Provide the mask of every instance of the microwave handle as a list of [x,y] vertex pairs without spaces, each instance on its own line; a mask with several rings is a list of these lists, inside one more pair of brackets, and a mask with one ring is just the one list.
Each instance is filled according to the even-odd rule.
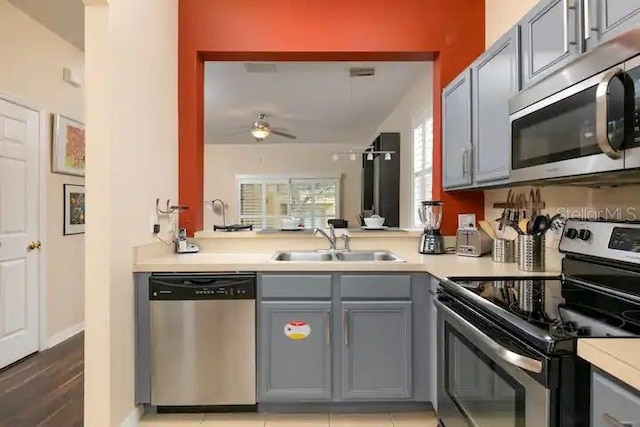
[[528,371],[535,373],[541,373],[543,369],[543,365],[541,361],[514,352],[497,343],[475,326],[440,301],[435,301],[438,309],[446,313],[464,326],[466,334],[472,336],[491,350],[493,354],[508,363]]
[[606,71],[596,88],[596,140],[601,151],[609,157],[613,159],[617,159],[621,157],[621,153],[616,148],[612,146],[608,136],[608,128],[607,105],[609,84],[614,77],[623,71],[622,67],[615,67]]

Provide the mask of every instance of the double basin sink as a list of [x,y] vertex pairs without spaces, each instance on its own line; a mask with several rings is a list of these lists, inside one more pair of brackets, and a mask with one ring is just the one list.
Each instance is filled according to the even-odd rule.
[[307,251],[286,251],[278,252],[272,257],[272,261],[283,262],[349,262],[407,262],[390,251],[380,250],[378,251],[351,251],[347,252]]

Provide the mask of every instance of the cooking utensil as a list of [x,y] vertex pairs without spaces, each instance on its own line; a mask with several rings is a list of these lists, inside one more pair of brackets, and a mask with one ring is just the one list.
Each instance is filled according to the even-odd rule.
[[528,234],[537,235],[544,234],[550,225],[550,218],[546,215],[539,215],[534,218],[533,223]]
[[510,202],[512,194],[511,188],[508,192],[506,200],[505,207],[501,216],[498,230],[503,231],[509,218],[508,217]]
[[498,237],[497,236],[494,228],[489,222],[485,221],[479,221],[479,224],[482,230],[494,240]]
[[511,221],[507,223],[507,226],[513,229],[517,232],[518,235],[524,235],[525,233],[525,232],[521,230],[518,223]]
[[518,222],[518,227],[523,233],[524,234],[528,233],[528,229],[530,221],[530,220],[525,217]]

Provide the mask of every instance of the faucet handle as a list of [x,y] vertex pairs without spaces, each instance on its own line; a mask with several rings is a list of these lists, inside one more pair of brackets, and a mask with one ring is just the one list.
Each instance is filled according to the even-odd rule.
[[350,250],[349,244],[350,242],[350,238],[348,234],[342,234],[341,238],[342,237],[344,245],[344,251],[349,252]]

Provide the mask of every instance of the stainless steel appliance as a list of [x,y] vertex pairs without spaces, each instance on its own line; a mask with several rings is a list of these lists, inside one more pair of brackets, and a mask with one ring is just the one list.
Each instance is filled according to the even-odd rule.
[[445,248],[444,239],[441,233],[440,229],[443,211],[443,201],[423,201],[418,209],[419,218],[423,224],[423,232],[420,238],[419,248],[419,252],[423,254],[441,254],[445,253]]
[[460,256],[479,257],[492,251],[493,241],[482,229],[474,229],[468,228],[466,229],[458,229],[456,237],[456,254]]
[[151,404],[157,406],[196,406],[223,405],[256,407],[256,327],[255,304],[256,278],[251,274],[213,274],[163,275],[158,274],[150,277],[151,345]]
[[577,356],[577,338],[640,337],[640,288],[636,285],[640,279],[640,223],[617,223],[568,220],[559,247],[565,254],[561,277],[463,277],[447,279],[441,283],[436,302],[438,321],[438,414],[444,427],[468,426],[481,427],[579,427],[589,425],[590,387],[590,365]]
[[581,56],[577,60],[533,86],[521,92],[510,100],[511,150],[511,165],[510,178],[511,182],[560,181],[583,181],[587,183],[628,182],[640,182],[640,114],[640,90],[635,89],[640,83],[640,27],[622,35]]

